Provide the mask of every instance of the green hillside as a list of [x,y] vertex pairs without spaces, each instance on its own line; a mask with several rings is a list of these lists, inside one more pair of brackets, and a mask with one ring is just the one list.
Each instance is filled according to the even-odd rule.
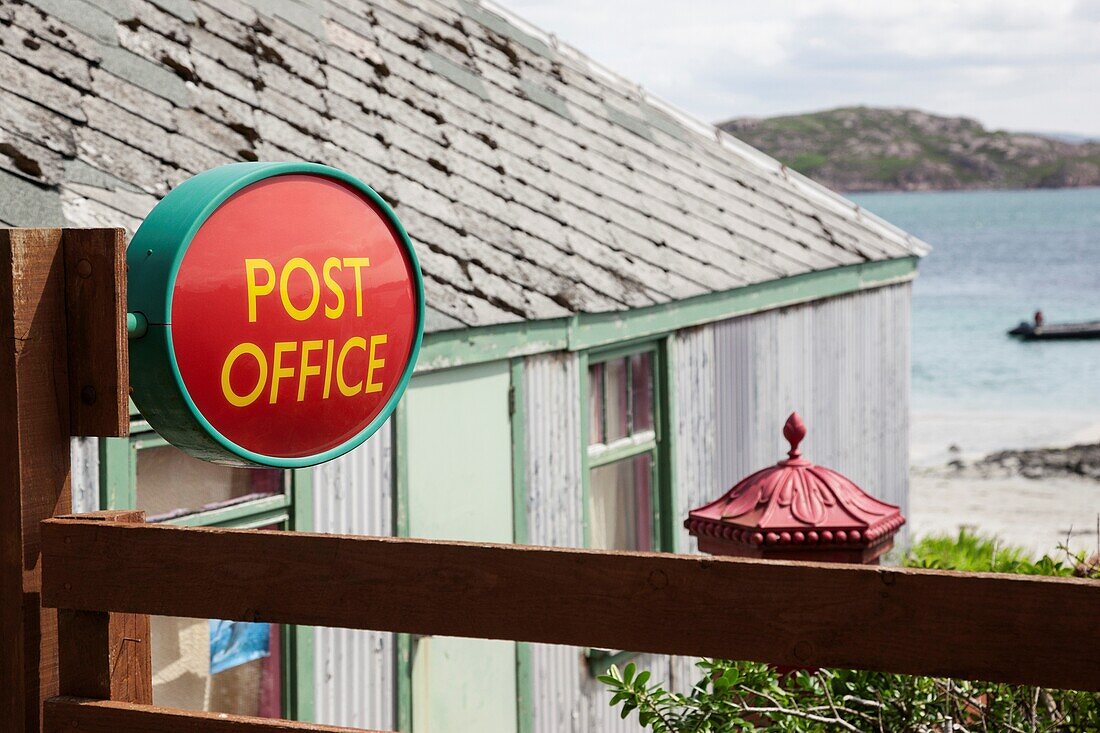
[[973,119],[938,116],[916,110],[856,107],[772,118],[740,118],[721,123],[720,127],[796,170],[840,191],[980,189],[985,188],[1050,188],[1100,185],[1100,142],[1076,144],[1041,135],[989,130]]

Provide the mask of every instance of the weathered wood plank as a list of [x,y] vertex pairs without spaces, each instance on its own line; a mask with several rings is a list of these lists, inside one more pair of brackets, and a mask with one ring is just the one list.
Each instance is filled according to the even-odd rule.
[[129,375],[126,309],[125,232],[122,228],[104,229],[67,229],[63,231],[66,289],[66,316],[68,336],[68,364],[70,403],[70,424],[72,435],[113,437],[129,435],[128,395]]
[[[149,615],[61,609],[58,619],[59,671],[59,691],[61,695],[143,704],[152,704],[152,671]],[[84,520],[129,523],[144,523],[144,511],[105,511],[82,515]]]
[[57,697],[46,702],[44,733],[318,733],[352,733],[359,730],[333,726],[214,713],[159,708],[153,706],[66,697]]
[[634,553],[605,553],[593,551],[278,532],[143,526],[55,519],[44,523],[44,603],[63,608],[276,622],[629,649],[646,652],[756,660],[785,665],[857,668],[1100,691],[1100,636],[1095,633],[1096,612],[1100,605],[1100,581]]
[[0,229],[0,564],[0,731],[39,731],[41,701],[57,694],[56,611],[40,606],[41,569],[40,556],[40,521],[70,511],[70,442],[66,345],[64,268],[61,229]]

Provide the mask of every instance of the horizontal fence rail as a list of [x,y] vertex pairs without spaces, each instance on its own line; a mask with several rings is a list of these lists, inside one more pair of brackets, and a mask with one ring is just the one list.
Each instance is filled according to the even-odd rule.
[[1085,580],[641,553],[612,552],[271,531],[186,528],[65,518],[43,522],[43,604],[58,608],[300,624],[627,649],[634,651],[761,661],[783,665],[853,668],[1100,691],[1099,582]]
[[348,728],[217,713],[179,710],[120,702],[63,697],[56,697],[47,701],[44,707],[45,721],[43,733],[380,733]]

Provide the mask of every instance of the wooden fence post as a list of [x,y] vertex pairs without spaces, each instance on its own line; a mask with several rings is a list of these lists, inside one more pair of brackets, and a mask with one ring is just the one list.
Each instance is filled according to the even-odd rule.
[[121,229],[63,229],[63,239],[66,276],[66,308],[71,434],[75,436],[117,437],[129,435],[129,372],[126,315],[125,231]]
[[70,441],[74,424],[82,428],[78,435],[124,435],[128,426],[117,415],[127,413],[128,371],[124,320],[119,330],[118,313],[125,317],[124,231],[116,229],[83,230],[43,229],[0,229],[0,650],[0,730],[39,733],[42,701],[58,693],[56,611],[40,607],[40,521],[70,511]]
[[3,548],[3,576],[2,605],[3,625],[0,730],[38,732],[41,700],[57,693],[55,618],[56,611],[39,607],[41,581],[39,521],[70,511],[70,441],[63,251],[61,229],[0,230],[0,425],[0,542]]

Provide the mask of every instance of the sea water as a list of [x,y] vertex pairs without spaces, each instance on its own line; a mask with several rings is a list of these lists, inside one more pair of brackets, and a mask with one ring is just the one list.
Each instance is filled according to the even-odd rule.
[[1050,190],[864,194],[851,196],[857,203],[929,243],[934,251],[921,261],[914,291],[912,322],[912,404],[916,410],[957,410],[1010,413],[1024,411],[1092,412],[1100,417],[1100,341],[1022,342],[1007,336],[1006,332],[1041,308],[1048,323],[1100,319],[1100,188]]

